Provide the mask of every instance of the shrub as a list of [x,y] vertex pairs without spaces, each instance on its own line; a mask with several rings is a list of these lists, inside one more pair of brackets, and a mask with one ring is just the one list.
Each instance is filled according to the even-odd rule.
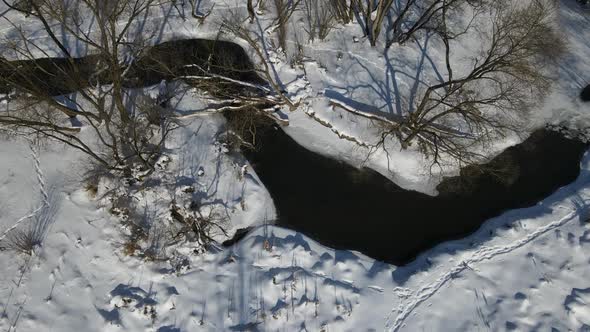
[[32,255],[34,251],[35,247],[40,246],[42,241],[42,234],[40,234],[34,226],[29,226],[25,228],[18,228],[9,233],[5,240],[5,245],[6,249],[19,253],[27,255]]

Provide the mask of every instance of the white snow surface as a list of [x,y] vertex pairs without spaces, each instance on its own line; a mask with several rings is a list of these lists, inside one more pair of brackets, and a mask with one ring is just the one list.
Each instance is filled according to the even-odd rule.
[[[271,197],[251,168],[242,176],[246,160],[226,152],[216,139],[224,120],[216,114],[186,118],[167,146],[170,163],[153,176],[164,184],[147,188],[136,196],[152,219],[164,218],[167,199],[181,194],[179,185],[187,181],[205,194],[206,199],[229,215],[229,231],[254,224],[255,230],[233,247],[194,255],[189,245],[175,247],[170,260],[149,262],[122,253],[125,230],[100,199],[89,195],[80,183],[87,163],[84,156],[57,144],[38,146],[24,139],[0,140],[0,238],[14,227],[35,227],[42,240],[30,258],[7,250],[0,251],[0,331],[8,331],[346,331],[504,331],[584,331],[590,329],[590,230],[588,205],[590,198],[590,155],[584,157],[578,179],[531,208],[510,211],[485,223],[478,232],[461,240],[444,243],[423,254],[405,268],[378,262],[357,252],[330,249],[294,231],[267,224],[276,214]],[[379,109],[390,105],[351,83],[376,77],[375,87],[382,87],[386,76],[382,53],[369,49],[366,39],[354,44],[352,36],[360,37],[357,25],[351,25],[332,32],[327,41],[305,45],[316,62],[305,63],[307,77],[286,65],[276,64],[282,80],[303,91],[312,102],[309,109],[323,119],[331,119],[339,131],[371,138],[367,123],[327,107],[326,93],[352,99]],[[556,70],[556,84],[530,125],[532,129],[544,122],[565,123],[586,129],[590,107],[576,100],[581,86],[590,83],[590,15],[576,10],[575,0],[563,0],[559,14],[560,26],[569,42],[568,56]],[[423,161],[414,150],[395,152],[390,166],[381,152],[365,162],[366,150],[340,138],[301,111],[288,114],[291,125],[285,130],[303,146],[320,153],[373,167],[406,188],[432,192],[437,180],[428,180]],[[194,37],[214,37],[217,30],[210,22],[228,8],[244,7],[238,2],[225,6],[219,3],[203,26],[164,15],[170,21],[160,33],[160,40]],[[421,56],[411,47],[396,51],[415,67]],[[199,108],[193,100],[179,101],[178,110]],[[512,137],[496,145],[498,150],[521,139]],[[176,271],[176,260],[186,260],[188,265]],[[98,194],[108,190],[109,182],[104,181]],[[209,8],[212,1],[202,1],[202,7]],[[10,20],[14,23],[24,19],[14,15]],[[398,81],[411,87],[412,79]]]
[[[590,287],[588,282],[590,235],[587,206],[590,199],[590,156],[584,158],[580,177],[534,207],[511,211],[489,221],[475,234],[464,239],[443,244],[425,253],[408,266],[399,268],[373,260],[357,252],[332,250],[296,232],[271,225],[262,225],[233,247],[192,255],[190,246],[178,248],[174,256],[188,259],[189,266],[176,271],[171,261],[149,262],[122,254],[121,224],[79,186],[79,156],[67,149],[51,147],[29,149],[28,143],[11,141],[0,144],[3,157],[0,166],[3,176],[0,191],[3,204],[0,216],[2,230],[8,229],[20,216],[44,204],[43,189],[48,195],[46,205],[36,216],[25,221],[41,230],[43,242],[29,259],[6,250],[0,252],[3,269],[0,275],[0,329],[15,331],[211,331],[230,330],[330,331],[389,330],[393,331],[444,330],[471,331],[481,329],[504,330],[578,330],[590,325],[588,310]],[[247,212],[236,210],[234,219],[254,224],[257,216],[272,216],[267,207],[272,205],[263,186],[252,177],[245,193]],[[215,176],[210,171],[220,156],[199,154],[205,170],[204,182]],[[177,135],[181,137],[216,121],[198,118]],[[222,176],[218,179],[220,188],[238,182]],[[222,165],[232,158],[221,153]],[[206,131],[192,137],[208,139]],[[36,157],[40,168],[35,168]]]

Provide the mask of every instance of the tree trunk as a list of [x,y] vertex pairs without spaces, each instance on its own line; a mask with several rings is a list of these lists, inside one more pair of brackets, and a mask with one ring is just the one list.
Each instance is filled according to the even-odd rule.
[[250,22],[251,23],[253,23],[254,22],[255,14],[253,3],[253,0],[247,0],[247,8],[249,16]]

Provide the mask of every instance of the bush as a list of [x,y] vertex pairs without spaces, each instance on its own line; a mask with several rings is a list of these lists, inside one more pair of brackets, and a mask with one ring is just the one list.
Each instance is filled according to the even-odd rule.
[[32,255],[34,251],[35,247],[41,245],[42,239],[42,234],[39,233],[35,227],[31,226],[25,228],[18,228],[9,233],[6,239],[5,245],[6,249],[19,253],[27,255]]

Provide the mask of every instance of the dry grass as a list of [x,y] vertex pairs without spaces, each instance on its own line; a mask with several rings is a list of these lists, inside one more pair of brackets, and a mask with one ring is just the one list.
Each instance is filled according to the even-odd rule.
[[136,240],[135,240],[131,238],[123,244],[123,254],[125,254],[127,256],[131,256],[135,255],[136,251],[140,250],[141,249],[139,245]]
[[24,228],[18,228],[9,233],[4,242],[3,246],[8,250],[21,254],[28,255],[32,255],[36,247],[41,245],[42,237],[34,226],[29,226]]

